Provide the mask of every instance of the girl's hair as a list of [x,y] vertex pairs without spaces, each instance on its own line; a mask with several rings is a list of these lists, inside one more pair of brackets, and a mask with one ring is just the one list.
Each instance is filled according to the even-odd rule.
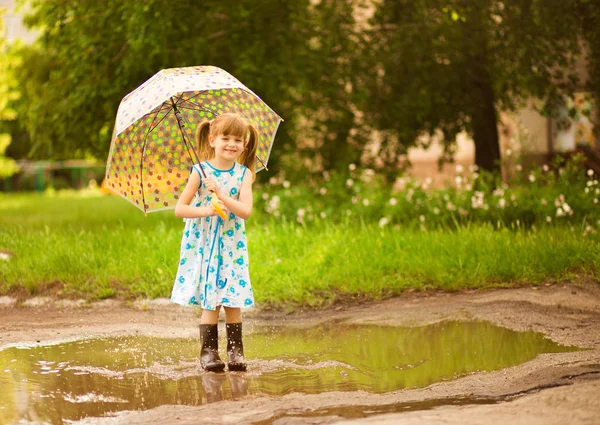
[[258,145],[258,140],[259,134],[256,128],[239,115],[231,113],[226,113],[218,116],[211,121],[203,121],[199,126],[197,130],[196,137],[200,160],[208,160],[213,158],[215,154],[214,148],[210,146],[209,141],[210,136],[216,137],[222,135],[238,137],[244,140],[244,150],[238,160],[243,165],[251,169],[254,180],[256,161],[256,152]]

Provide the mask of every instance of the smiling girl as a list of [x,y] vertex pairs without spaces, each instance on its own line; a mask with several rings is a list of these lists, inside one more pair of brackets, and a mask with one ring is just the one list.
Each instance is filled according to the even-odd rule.
[[[225,310],[226,318],[228,371],[246,371],[242,340],[242,320],[241,307],[253,307],[254,299],[249,276],[248,255],[245,223],[252,211],[252,194],[258,133],[256,129],[237,114],[222,114],[213,120],[201,123],[197,132],[198,148],[201,162],[193,166],[187,184],[176,205],[175,215],[186,220],[180,251],[180,261],[170,301],[183,305],[199,305],[202,309],[200,326],[202,367],[207,371],[222,372],[225,365],[218,355],[218,318],[221,305]],[[225,211],[225,219],[220,217],[211,201],[211,196],[216,196],[218,206]],[[205,171],[206,177],[202,178],[201,168]]]

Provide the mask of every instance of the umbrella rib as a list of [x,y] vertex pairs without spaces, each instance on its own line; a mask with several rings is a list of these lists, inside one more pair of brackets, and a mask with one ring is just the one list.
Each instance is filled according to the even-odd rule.
[[[184,99],[184,102],[187,102],[197,107],[197,109],[199,109],[205,112],[209,113],[213,115],[217,115],[215,112],[210,110],[206,108],[201,105],[191,101],[188,99]],[[186,108],[189,109],[193,109],[191,108]],[[181,105],[180,107],[182,107]],[[196,110],[195,108],[194,110]]]
[[[171,110],[169,109],[166,114],[164,114],[162,118],[156,124],[155,126],[150,129],[149,129],[148,133],[152,132],[166,117]],[[156,112],[158,116],[158,112],[162,111],[162,109]]]
[[[157,114],[162,111],[168,111],[170,107],[167,105],[165,108],[165,103],[163,102],[160,109],[156,111],[156,115]],[[146,117],[151,115],[153,112],[151,111],[146,114],[145,114],[138,119],[140,120]]]
[[[186,142],[186,134],[189,139],[189,135],[187,135],[187,131],[186,128],[190,126],[190,124],[186,117],[185,118],[182,114],[181,116],[182,120],[185,120],[186,124],[187,125],[182,128],[180,128],[180,130],[184,139],[184,143],[188,152],[189,157],[192,158],[192,156],[190,153],[190,149],[189,142]],[[194,155],[193,155],[197,162],[200,163],[200,161],[194,149],[191,149]]]
[[189,101],[191,99],[195,99],[202,94],[207,93],[211,90],[201,90],[203,91],[199,91],[198,94],[191,96],[187,99],[184,99],[184,101]]
[[156,112],[150,127],[146,133],[143,144],[142,149],[142,153],[140,161],[140,185],[141,189],[144,212],[146,211],[145,196],[144,188],[143,183],[143,164],[148,135],[163,121],[170,111],[171,110],[167,111],[157,124],[153,127],[152,127],[158,115],[161,110]]

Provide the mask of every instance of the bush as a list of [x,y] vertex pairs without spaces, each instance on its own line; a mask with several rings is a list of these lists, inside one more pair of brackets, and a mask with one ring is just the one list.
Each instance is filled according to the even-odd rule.
[[315,221],[324,220],[335,222],[358,220],[383,226],[405,226],[426,228],[454,228],[473,222],[490,224],[496,227],[512,227],[527,228],[560,222],[581,225],[588,231],[595,231],[600,219],[598,204],[600,193],[597,177],[592,170],[585,170],[582,165],[583,158],[576,156],[565,163],[531,169],[526,172],[519,170],[510,182],[501,182],[498,176],[483,172],[479,174],[474,166],[469,172],[457,167],[457,178],[447,189],[430,189],[430,181],[420,182],[413,179],[401,178],[393,187],[372,170],[359,168],[351,164],[347,173],[324,172],[321,176],[310,175],[302,184],[295,185],[283,178],[271,178],[269,182],[255,185],[255,208],[265,212],[264,219],[258,216],[256,220],[295,221],[305,225]]

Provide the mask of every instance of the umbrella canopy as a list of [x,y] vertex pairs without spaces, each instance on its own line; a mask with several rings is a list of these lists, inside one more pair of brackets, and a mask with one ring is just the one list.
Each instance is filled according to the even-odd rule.
[[223,113],[236,113],[246,118],[259,132],[257,152],[257,172],[266,167],[276,132],[282,119],[255,94],[234,77],[222,69],[212,66],[199,66],[194,67],[163,69],[123,98],[118,109],[106,170],[105,186],[124,197],[145,212],[150,212],[173,208],[185,186],[192,165],[198,162],[194,135],[199,124],[206,119],[211,120]]

